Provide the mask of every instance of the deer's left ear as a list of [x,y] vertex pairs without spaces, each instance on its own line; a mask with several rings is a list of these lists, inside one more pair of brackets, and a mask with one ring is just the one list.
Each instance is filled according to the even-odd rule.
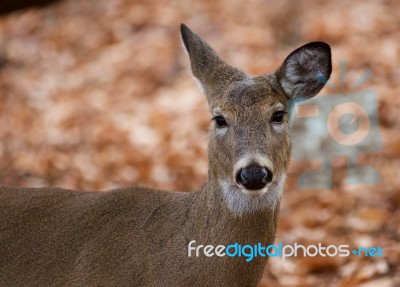
[[246,77],[242,72],[224,62],[212,48],[202,39],[185,25],[181,23],[181,34],[184,45],[189,55],[193,75],[200,81],[201,85],[205,92],[208,99],[210,99],[213,95],[211,94],[218,94],[221,90],[226,89],[227,84],[234,79],[242,78]]
[[280,68],[276,73],[279,83],[289,98],[299,100],[311,98],[319,92],[329,78],[332,70],[331,57],[331,50],[329,45],[323,42],[311,42],[293,51],[285,60]]

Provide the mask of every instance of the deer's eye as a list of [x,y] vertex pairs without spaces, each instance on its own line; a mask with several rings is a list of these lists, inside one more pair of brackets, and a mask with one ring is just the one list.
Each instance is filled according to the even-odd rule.
[[278,111],[274,113],[271,119],[272,122],[275,123],[282,123],[284,118],[285,112],[283,111]]
[[228,125],[224,117],[222,116],[217,116],[213,117],[213,119],[214,120],[217,127],[220,128],[226,127]]

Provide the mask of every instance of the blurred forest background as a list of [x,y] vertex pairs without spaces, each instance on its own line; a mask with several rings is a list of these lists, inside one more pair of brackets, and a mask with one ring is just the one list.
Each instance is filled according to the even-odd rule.
[[[210,119],[205,101],[192,78],[188,59],[183,50],[179,35],[179,25],[182,21],[208,41],[227,61],[251,74],[261,74],[275,70],[291,51],[309,41],[322,40],[331,44],[333,53],[332,84],[340,83],[339,60],[346,60],[348,69],[344,91],[367,70],[373,71],[373,77],[356,89],[374,90],[377,95],[380,127],[383,144],[382,151],[360,156],[361,163],[373,166],[381,175],[381,183],[374,185],[346,185],[346,158],[335,158],[333,188],[322,190],[301,190],[297,188],[298,175],[304,170],[318,168],[318,162],[291,163],[279,223],[276,242],[312,244],[348,244],[352,247],[382,246],[384,257],[313,257],[281,259],[271,258],[260,286],[400,286],[400,68],[400,2],[395,0],[379,1],[268,1],[264,0],[234,1],[62,0],[44,6],[12,11],[12,4],[24,7],[24,1],[0,1],[0,137],[0,184],[21,186],[58,186],[77,189],[100,190],[130,185],[143,185],[165,189],[194,191],[205,182],[207,171],[207,136]],[[319,94],[328,95],[331,91],[327,87]]]

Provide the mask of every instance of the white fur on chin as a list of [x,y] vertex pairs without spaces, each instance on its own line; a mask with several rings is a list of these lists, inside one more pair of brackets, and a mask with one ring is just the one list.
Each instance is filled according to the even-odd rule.
[[286,177],[286,174],[282,174],[278,179],[271,182],[268,186],[263,189],[255,191],[246,190],[236,185],[229,184],[229,181],[225,180],[220,181],[220,185],[223,192],[223,195],[228,208],[231,212],[238,215],[243,214],[250,213],[261,210],[274,208],[280,199],[282,195],[285,181]]

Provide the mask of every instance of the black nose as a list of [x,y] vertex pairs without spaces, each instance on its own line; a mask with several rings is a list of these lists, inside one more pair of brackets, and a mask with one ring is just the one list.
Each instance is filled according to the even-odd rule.
[[251,164],[246,167],[239,170],[236,176],[236,180],[238,184],[244,187],[249,190],[258,190],[264,188],[268,183],[272,181],[272,172],[265,167],[260,166],[256,164]]

